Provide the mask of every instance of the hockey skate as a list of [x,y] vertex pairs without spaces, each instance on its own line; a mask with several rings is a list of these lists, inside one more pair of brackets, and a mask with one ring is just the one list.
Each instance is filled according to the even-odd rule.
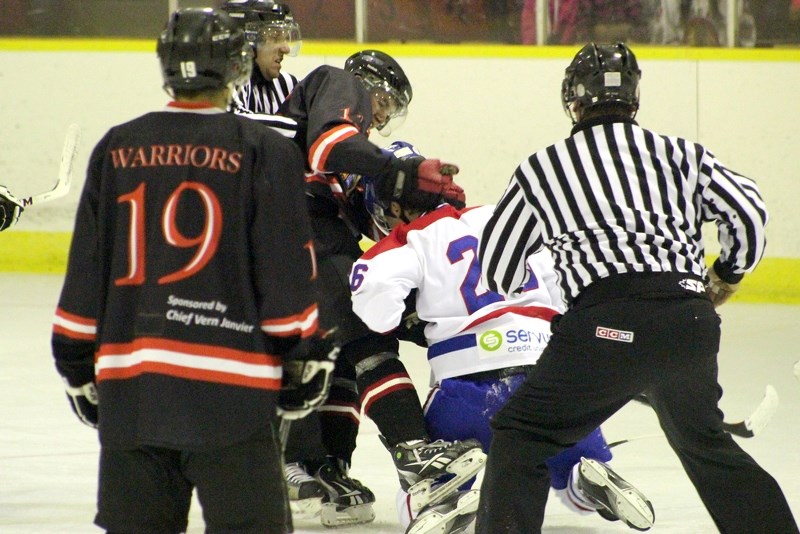
[[304,466],[298,462],[284,464],[284,471],[289,499],[290,506],[293,516],[300,518],[312,518],[318,516],[321,512],[323,499],[326,494],[325,490],[321,484],[313,477],[308,474]]
[[440,440],[430,443],[422,441],[415,443],[402,443],[390,449],[400,480],[402,488],[409,494],[410,508],[415,513],[420,511],[423,507],[440,502],[454,492],[465,482],[476,475],[485,465],[486,455],[482,452],[480,442],[473,439],[449,442]]
[[592,459],[581,458],[579,471],[578,486],[584,495],[603,508],[597,509],[600,515],[609,520],[622,520],[631,528],[641,531],[649,530],[653,526],[655,517],[653,506],[649,500],[638,490],[622,478],[603,462]]
[[464,491],[459,491],[450,495],[439,503],[424,507],[419,514],[409,525],[404,534],[456,534],[464,532],[476,517],[479,501],[479,489]]
[[321,523],[327,527],[337,527],[371,522],[375,519],[375,515],[372,504],[376,501],[372,491],[357,480],[349,477],[347,463],[335,458],[329,457],[327,462],[320,467],[316,475],[316,479],[322,486],[326,492],[321,509]]

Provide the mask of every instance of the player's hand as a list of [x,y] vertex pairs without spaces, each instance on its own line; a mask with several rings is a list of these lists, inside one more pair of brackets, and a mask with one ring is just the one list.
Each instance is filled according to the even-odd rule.
[[445,187],[443,192],[443,196],[446,201],[457,209],[462,209],[466,207],[466,198],[464,189],[454,182]]
[[739,283],[729,283],[722,280],[717,273],[713,265],[709,270],[709,282],[706,286],[706,291],[711,301],[715,308],[725,303],[739,288]]
[[18,221],[20,215],[24,210],[24,206],[21,200],[17,198],[4,186],[0,184],[0,231],[7,229]]
[[98,424],[98,396],[96,386],[94,382],[89,382],[77,387],[71,386],[68,381],[64,378],[66,393],[72,409],[81,422],[92,428],[97,428]]
[[290,353],[284,357],[282,385],[278,402],[278,414],[283,418],[289,420],[301,419],[322,405],[327,399],[330,390],[335,363],[340,350],[340,344],[334,331],[329,331],[323,336],[315,336],[303,341]]
[[443,194],[446,188],[453,183],[453,176],[459,172],[458,168],[455,164],[443,163],[437,159],[425,159],[419,163],[417,170],[417,186],[419,190],[439,194]]
[[403,203],[416,191],[440,195],[446,200],[459,207],[464,207],[465,198],[464,190],[453,181],[453,176],[460,171],[455,164],[443,163],[437,159],[408,158],[395,160],[390,169],[388,175],[384,175],[385,185],[378,188],[379,199],[384,202],[397,200]]

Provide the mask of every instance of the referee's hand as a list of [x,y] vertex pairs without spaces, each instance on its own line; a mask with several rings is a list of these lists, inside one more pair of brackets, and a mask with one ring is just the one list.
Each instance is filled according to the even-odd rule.
[[739,288],[739,283],[729,283],[722,280],[718,275],[713,266],[709,270],[709,282],[706,287],[706,291],[711,301],[715,308],[725,303]]

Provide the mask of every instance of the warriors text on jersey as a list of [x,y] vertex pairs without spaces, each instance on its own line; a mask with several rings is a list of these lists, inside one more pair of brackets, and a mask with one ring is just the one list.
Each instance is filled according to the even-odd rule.
[[374,330],[387,333],[400,325],[405,307],[405,299],[413,289],[418,288],[416,311],[421,320],[428,322],[425,332],[429,347],[428,359],[437,380],[488,370],[534,363],[549,340],[551,319],[561,307],[561,296],[557,291],[551,259],[546,252],[532,257],[528,266],[530,278],[523,292],[514,298],[505,298],[484,288],[477,260],[478,238],[494,207],[486,206],[459,211],[449,205],[443,205],[407,225],[399,226],[364,254],[353,266],[351,277],[354,311]]
[[282,354],[317,329],[317,306],[313,296],[314,256],[304,196],[302,156],[293,143],[247,119],[204,105],[174,104],[111,129],[97,145],[90,159],[87,178],[78,208],[67,273],[55,316],[53,350],[59,370],[87,374],[87,382],[96,375],[99,395],[100,437],[103,446],[130,448],[143,445],[164,446],[189,450],[219,447],[248,437],[274,415],[276,395],[281,383]]

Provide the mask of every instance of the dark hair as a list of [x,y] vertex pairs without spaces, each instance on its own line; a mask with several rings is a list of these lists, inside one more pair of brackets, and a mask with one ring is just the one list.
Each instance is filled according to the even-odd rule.
[[597,117],[614,116],[629,118],[633,117],[637,110],[635,106],[618,102],[604,102],[581,110],[581,120],[584,120]]

